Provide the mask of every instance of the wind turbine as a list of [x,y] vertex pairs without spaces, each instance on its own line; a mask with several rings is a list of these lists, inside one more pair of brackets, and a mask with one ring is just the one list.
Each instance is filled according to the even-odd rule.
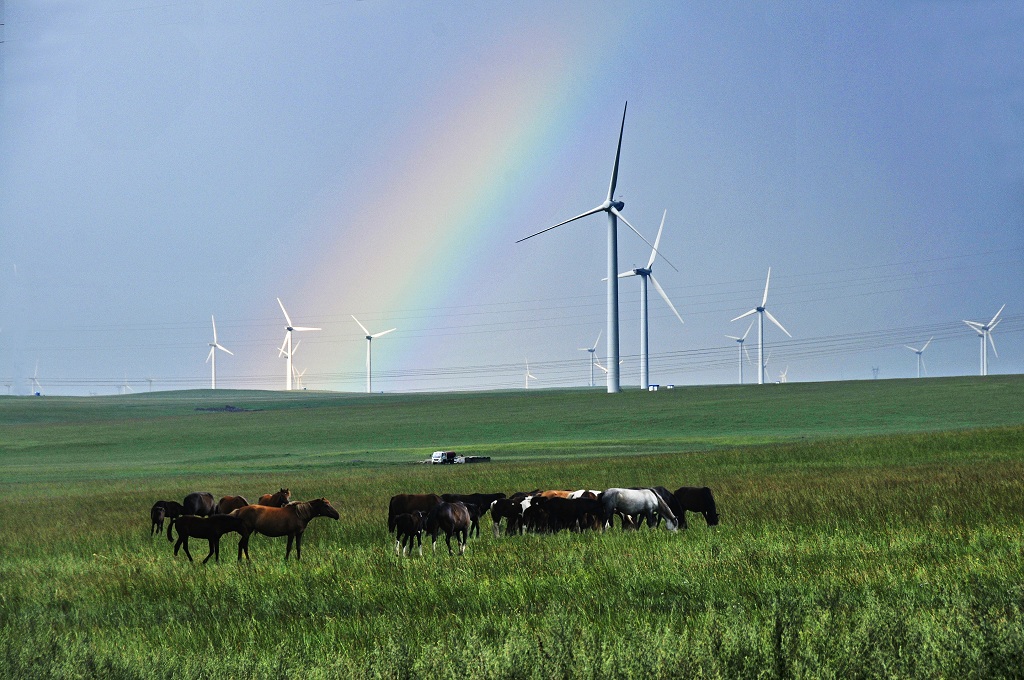
[[128,383],[126,374],[125,373],[124,381],[120,387],[122,396],[123,395],[129,392],[134,392],[133,388]]
[[750,361],[749,354],[745,348],[744,343],[754,323],[752,320],[746,332],[744,333],[742,337],[727,335],[725,337],[735,340],[738,344],[739,364],[739,384],[743,384],[743,355],[746,354],[748,362]]
[[32,393],[37,396],[40,396],[42,392],[42,387],[38,380],[38,362],[37,360],[33,376],[31,380],[32,388]]
[[758,314],[758,325],[759,329],[758,338],[758,347],[759,367],[758,384],[764,384],[765,370],[763,334],[764,326],[764,317],[766,316],[788,336],[792,337],[790,333],[767,311],[766,307],[771,269],[769,266],[766,284],[761,305],[733,319],[733,322],[756,313]]
[[302,371],[298,371],[293,365],[293,376],[296,388],[300,390],[305,389],[302,382],[302,378],[307,369],[304,368]]
[[640,338],[641,389],[646,391],[649,386],[649,377],[648,306],[647,302],[648,294],[648,278],[663,299],[682,324],[682,318],[663,289],[653,276],[652,270],[655,259],[659,253],[657,249],[661,237],[667,211],[665,209],[647,266],[642,268],[635,268],[629,271],[619,274],[619,278],[637,276],[641,277],[641,294],[640,299],[641,305]]
[[787,383],[788,369],[788,364],[785,369],[779,374],[779,383]]
[[964,323],[977,332],[981,339],[981,356],[980,361],[981,365],[980,376],[988,376],[988,364],[986,338],[987,338],[992,347],[994,354],[998,359],[998,355],[991,332],[1000,322],[999,316],[1005,307],[1005,303],[991,320],[986,324],[964,320]]
[[292,364],[293,349],[292,342],[292,331],[318,331],[323,329],[312,327],[301,327],[293,326],[292,322],[288,314],[279,298],[276,298],[286,319],[287,324],[286,329],[286,335],[282,346],[279,351],[279,356],[287,356],[286,381],[286,390],[292,390],[293,369]]
[[607,343],[608,361],[612,367],[607,380],[607,393],[620,393],[618,300],[617,227],[617,218],[621,220],[647,244],[651,245],[620,212],[624,206],[624,202],[613,200],[616,187],[627,102],[624,108],[617,148],[607,197],[603,203],[588,211],[516,241],[518,243],[568,223],[603,211],[608,214],[607,257]]
[[396,328],[372,334],[352,314],[352,317],[364,332],[367,343],[366,365],[367,373],[367,393],[371,393],[371,350],[372,340],[397,330]]
[[596,349],[603,331],[601,331],[592,347],[579,348],[580,351],[587,351],[590,353],[591,365],[590,372],[591,376],[590,381],[590,387],[595,387],[594,374],[594,368],[596,357]]
[[[232,355],[233,353],[218,343],[214,316],[211,314],[211,318],[213,329],[213,342],[209,343],[210,349],[206,362],[211,363],[211,389],[216,389],[216,352],[218,349]],[[152,387],[152,382],[150,382],[150,392]]]
[[531,374],[529,367],[528,359],[525,359],[526,364],[525,381],[525,389],[529,389],[529,381],[532,379],[536,380],[536,377]]
[[923,361],[923,353],[930,344],[933,338],[931,338],[919,349],[906,345],[904,346],[917,354],[917,377],[922,378],[922,369],[924,366],[926,374],[926,368]]

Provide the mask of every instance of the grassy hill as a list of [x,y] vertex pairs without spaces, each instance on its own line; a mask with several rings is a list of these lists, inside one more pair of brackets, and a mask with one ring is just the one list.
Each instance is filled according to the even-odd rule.
[[270,471],[413,462],[442,447],[501,460],[559,458],[698,451],[781,442],[1024,424],[1024,375],[935,379],[677,388],[650,393],[635,390],[612,396],[598,390],[539,390],[506,392],[381,395],[203,390],[85,398],[41,397],[0,397],[0,454],[8,482],[97,477],[125,478],[160,475]]

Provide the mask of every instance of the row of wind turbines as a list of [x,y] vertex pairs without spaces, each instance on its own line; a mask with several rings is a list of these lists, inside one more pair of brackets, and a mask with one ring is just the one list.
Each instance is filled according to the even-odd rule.
[[[279,358],[284,357],[286,361],[286,390],[291,391],[295,385],[301,389],[301,379],[306,370],[299,371],[294,367],[293,358],[302,340],[293,343],[292,332],[322,331],[319,327],[295,326],[280,298],[276,298],[286,321],[286,333],[279,351]],[[397,330],[393,328],[373,334],[352,314],[353,319],[363,331],[367,341],[366,364],[366,390],[369,394],[372,390],[372,344],[373,340]],[[215,318],[211,315],[213,339],[209,344],[210,350],[205,363],[211,363],[211,389],[217,389],[216,378],[216,359],[218,350],[234,355],[231,351],[219,343],[217,333]]]
[[[649,280],[682,324],[681,316],[653,275],[653,265],[659,256],[678,271],[658,249],[667,211],[663,215],[654,245],[650,244],[622,213],[624,202],[613,200],[617,183],[625,120],[628,107],[627,101],[624,108],[608,192],[603,203],[585,212],[518,240],[519,243],[574,221],[602,212],[606,213],[608,219],[607,240],[607,324],[607,367],[600,364],[596,357],[598,339],[592,347],[578,349],[591,353],[591,386],[594,386],[594,366],[607,373],[607,393],[621,392],[620,368],[618,279],[638,275],[641,279],[641,336],[640,345],[641,375],[641,390],[649,389],[649,360],[647,285]],[[619,219],[653,249],[646,266],[618,274],[617,235],[617,223]],[[764,384],[766,367],[764,352],[764,322],[765,316],[788,336],[793,337],[767,309],[767,303],[771,272],[769,268],[761,304],[733,319],[734,322],[757,313],[758,335],[758,384]],[[1005,304],[989,323],[983,324],[979,322],[965,321],[981,338],[981,375],[988,375],[986,338],[996,352],[991,332],[999,322],[999,318]],[[739,344],[739,382],[743,383],[743,355],[746,351],[743,345],[751,329],[752,323],[742,337],[726,335]],[[923,364],[922,355],[931,339],[921,349],[906,346],[918,354],[918,378]],[[525,382],[527,389],[533,376],[527,363]],[[786,381],[788,367],[780,376],[781,383]]]

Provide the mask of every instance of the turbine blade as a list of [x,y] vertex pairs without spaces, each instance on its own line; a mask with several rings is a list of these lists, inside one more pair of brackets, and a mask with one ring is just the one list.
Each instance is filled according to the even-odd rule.
[[656,258],[658,246],[659,246],[665,220],[667,213],[667,208],[663,213],[663,217],[656,237],[653,249],[646,267],[647,269],[651,269]]
[[351,315],[353,319],[360,327],[364,332],[365,335],[371,335],[367,328],[353,315]]
[[924,360],[922,355],[921,359],[922,369],[923,374],[927,377],[927,370],[926,363]]
[[745,344],[743,345],[742,345],[744,353],[747,359],[749,365],[753,363],[749,353]]
[[649,275],[648,277],[657,291],[672,310],[682,324],[684,321],[663,289],[653,276],[654,275]]
[[731,322],[733,322],[741,319],[751,315],[757,313],[757,309],[755,308],[731,320]]
[[991,333],[986,333],[987,336],[993,351],[996,357],[998,358],[998,352],[997,352],[993,337]]
[[983,327],[981,323],[964,320],[963,322],[971,328],[980,334],[982,334]]
[[747,330],[742,337],[744,341],[752,328],[754,321],[752,320]]
[[282,302],[281,302],[280,298],[276,298],[279,304],[286,319],[287,324],[289,327],[293,325],[288,314],[284,307]]
[[592,349],[596,351],[597,346],[603,333],[603,329],[602,331],[599,331],[599,334],[596,339]]
[[792,338],[791,334],[771,315],[772,314],[765,309],[765,315],[788,336]]
[[674,270],[678,272],[678,269],[662,254],[658,251],[656,247],[647,240],[616,208],[612,207],[609,211],[624,222],[627,226],[649,246],[653,248],[655,254],[661,256],[663,260],[671,266]]
[[736,341],[740,341],[742,339],[736,336],[726,335],[724,336],[728,338]]
[[322,328],[314,327],[293,327],[292,330],[297,331],[318,331],[322,330]]
[[920,353],[919,350],[908,345],[905,345],[906,348],[916,353]]
[[921,350],[922,354],[925,350],[930,344],[934,337],[933,335],[926,343],[922,348]]
[[232,352],[226,348],[219,344],[215,344],[216,348],[226,352],[229,354],[233,356],[233,352]]
[[622,121],[620,127],[620,132],[610,184],[608,194],[608,200],[612,202],[617,183],[617,177],[618,173],[625,118],[628,105],[628,100],[624,106]]
[[770,281],[771,267],[769,267],[763,297],[761,306],[764,307],[766,304],[768,293],[769,285]]
[[545,233],[568,223],[605,210],[604,206],[599,206],[574,217],[547,228],[525,237],[518,240],[514,243],[519,243],[536,236]]
[[217,334],[214,316],[212,314],[211,316],[212,325],[213,331],[213,336],[214,342],[216,345],[217,341]]
[[[624,278],[637,275],[635,270],[629,270],[629,271],[619,274],[617,278]],[[607,276],[606,278],[602,280],[607,280]]]
[[279,349],[279,357],[286,355],[285,350],[288,344],[289,333],[287,331],[281,347]]
[[208,355],[205,363],[209,363],[212,358],[213,358],[214,352],[214,348],[215,347],[211,346],[210,351]]
[[397,328],[393,328],[388,330],[376,333],[377,334],[372,334],[371,337],[375,339],[382,336],[394,331],[398,329]]
[[995,315],[989,323],[990,328],[996,321],[1005,307],[1006,305],[1004,304]]

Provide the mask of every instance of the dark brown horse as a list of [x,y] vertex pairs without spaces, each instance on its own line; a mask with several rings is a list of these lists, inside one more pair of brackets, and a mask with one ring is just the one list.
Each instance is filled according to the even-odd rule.
[[[683,510],[702,514],[709,526],[717,526],[719,522],[719,516],[713,495],[709,487],[681,487],[672,493]],[[681,525],[686,529],[685,512],[680,515]]]
[[[171,532],[176,518],[184,514],[184,509],[182,505],[175,501],[157,500],[151,509],[151,522],[156,523],[154,511],[161,507],[164,511],[164,518],[169,520],[167,531],[167,537],[169,542],[174,541]],[[162,532],[162,521],[160,524]],[[153,528],[151,524],[151,534]]]
[[214,514],[216,510],[216,503],[212,494],[208,492],[192,492],[185,497],[183,503],[183,514],[187,515],[208,516]]
[[219,501],[217,507],[217,513],[222,514],[227,514],[236,509],[250,504],[244,496],[238,496],[228,495],[222,497]]
[[284,507],[290,500],[290,490],[287,488],[281,488],[279,491],[272,494],[265,494],[261,495],[256,504],[261,506],[278,507]]
[[162,505],[156,504],[151,508],[151,536],[158,533],[162,533],[164,521],[166,514],[165,508]]
[[432,538],[432,552],[436,547],[437,538],[440,531],[445,533],[449,553],[453,554],[450,539],[453,534],[456,536],[460,555],[464,554],[468,537],[468,532],[471,525],[470,513],[464,503],[458,502],[451,503],[443,502],[433,507],[425,520],[425,530]]
[[395,520],[396,530],[396,554],[402,556],[411,553],[413,542],[417,543],[420,557],[422,554],[422,534],[424,526],[425,513],[421,511],[416,511],[412,513],[404,513],[397,516]]
[[294,540],[297,560],[301,560],[301,544],[303,532],[311,519],[322,516],[338,520],[340,515],[325,497],[305,502],[293,502],[281,508],[258,505],[248,505],[234,511],[230,514],[242,520],[243,525],[239,547],[238,558],[240,562],[243,554],[249,559],[248,547],[250,535],[255,532],[271,537],[288,536],[285,560],[289,557]]
[[177,532],[179,537],[173,551],[176,557],[180,547],[184,547],[184,551],[190,561],[193,561],[189,548],[188,541],[190,537],[208,540],[210,547],[209,553],[203,561],[204,565],[213,556],[219,562],[219,541],[222,535],[233,531],[241,534],[243,529],[243,523],[239,518],[224,514],[214,514],[208,517],[200,517],[192,515],[185,515],[178,518],[176,522]]
[[399,494],[391,497],[389,504],[388,523],[388,527],[389,533],[395,531],[395,520],[398,515],[418,511],[429,513],[432,508],[442,502],[441,497],[436,494],[431,493],[427,494]]

